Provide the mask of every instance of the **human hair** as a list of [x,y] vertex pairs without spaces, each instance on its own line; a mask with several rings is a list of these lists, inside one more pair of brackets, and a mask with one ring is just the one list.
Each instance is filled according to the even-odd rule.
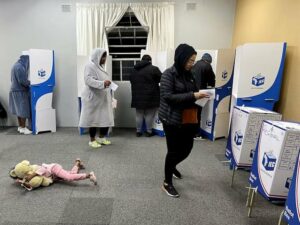
[[143,54],[142,60],[149,61],[150,63],[152,59],[150,55],[145,54],[144,56]]

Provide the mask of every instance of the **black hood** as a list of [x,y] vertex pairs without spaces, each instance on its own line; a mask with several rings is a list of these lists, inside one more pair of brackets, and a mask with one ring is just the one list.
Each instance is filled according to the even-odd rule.
[[176,48],[175,52],[174,61],[174,65],[179,73],[185,71],[184,66],[187,61],[193,54],[197,54],[194,48],[191,46],[187,44],[181,44]]
[[151,64],[151,62],[146,60],[143,60],[139,62],[134,65],[134,69],[139,70]]

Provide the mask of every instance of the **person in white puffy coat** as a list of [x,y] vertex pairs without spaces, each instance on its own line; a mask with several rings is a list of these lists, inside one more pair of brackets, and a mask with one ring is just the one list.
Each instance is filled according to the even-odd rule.
[[[109,76],[103,67],[106,61],[107,53],[105,49],[97,48],[92,51],[90,56],[90,60],[85,67],[84,74],[84,78],[85,86],[83,91],[81,100],[82,102],[81,114],[80,116],[79,127],[89,128],[90,139],[89,144],[90,147],[97,148],[101,147],[101,145],[108,145],[112,143],[105,138],[107,134],[110,127],[114,126],[114,120],[112,102],[112,91],[110,87],[111,83]],[[100,128],[99,137],[96,137],[97,129]]]

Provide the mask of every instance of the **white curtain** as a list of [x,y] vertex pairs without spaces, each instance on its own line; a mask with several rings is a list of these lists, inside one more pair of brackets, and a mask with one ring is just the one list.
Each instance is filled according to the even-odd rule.
[[105,32],[105,26],[113,26],[117,24],[124,14],[128,8],[129,4],[127,3],[110,3],[88,4],[84,4],[76,3],[76,20],[77,42],[77,55],[89,55],[92,50],[93,49],[98,47],[108,49],[107,40]]
[[77,55],[89,55],[92,49],[99,47],[108,49],[108,44],[105,32],[105,27],[116,25],[122,17],[130,5],[132,10],[141,24],[149,27],[149,31],[146,50],[151,51],[161,51],[175,48],[174,47],[174,3],[110,3],[86,4],[76,3],[76,18],[77,40]]
[[174,3],[169,3],[163,2],[165,3],[131,3],[130,6],[132,10],[141,24],[149,27],[149,31],[146,50],[151,51],[162,51],[174,48]]

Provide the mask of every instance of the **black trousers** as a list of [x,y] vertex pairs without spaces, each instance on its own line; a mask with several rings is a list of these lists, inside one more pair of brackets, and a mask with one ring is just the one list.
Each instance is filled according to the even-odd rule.
[[[95,138],[97,130],[97,128],[95,127],[90,127],[89,129],[89,133],[91,138]],[[110,127],[101,127],[99,128],[100,130],[100,136],[104,136],[107,135],[109,128]]]
[[164,131],[166,136],[167,152],[165,160],[165,180],[168,184],[172,184],[172,177],[177,165],[188,157],[193,147],[194,140],[194,136],[197,131],[197,124],[185,125],[180,126],[180,127],[172,125],[163,124]]

